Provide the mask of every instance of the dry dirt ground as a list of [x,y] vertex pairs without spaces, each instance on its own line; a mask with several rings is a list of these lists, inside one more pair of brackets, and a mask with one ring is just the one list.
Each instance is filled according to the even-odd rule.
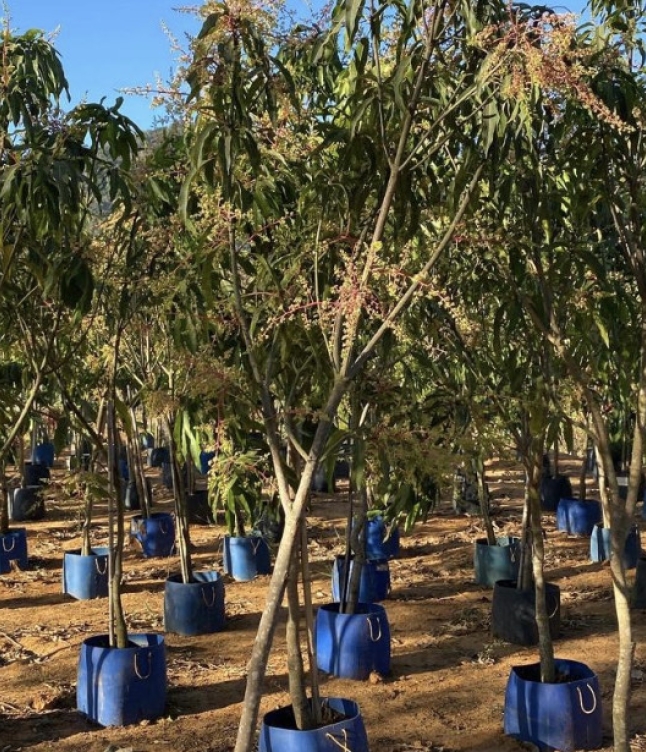
[[[55,750],[59,752],[98,752],[122,750],[133,752],[224,752],[233,748],[245,685],[246,664],[264,600],[268,577],[242,584],[226,578],[227,629],[219,634],[190,638],[167,634],[168,697],[163,719],[126,728],[102,728],[86,720],[75,709],[76,666],[80,642],[88,636],[107,632],[107,600],[77,601],[61,593],[62,550],[79,546],[79,512],[74,502],[63,502],[55,484],[49,489],[46,520],[28,523],[30,569],[0,576],[0,752]],[[529,748],[502,735],[504,691],[511,666],[536,661],[536,650],[509,645],[492,637],[490,630],[491,590],[473,583],[473,541],[482,534],[478,519],[455,516],[446,502],[430,520],[402,538],[402,556],[391,564],[392,592],[385,604],[392,629],[392,674],[381,683],[357,682],[321,676],[324,695],[349,697],[359,702],[368,732],[371,752],[509,751]],[[585,662],[599,674],[604,706],[604,745],[611,746],[610,713],[616,651],[616,629],[608,566],[589,562],[588,541],[555,531],[554,514],[545,514],[548,576],[562,588],[562,635],[557,644],[556,655]],[[162,606],[164,579],[178,570],[178,558],[145,560],[134,548],[126,548],[124,605],[131,631],[163,631]],[[309,524],[315,604],[330,602],[330,571],[334,555],[341,552],[347,506],[342,495],[315,497]],[[522,475],[512,462],[494,462],[489,479],[494,498],[495,522],[502,533],[519,533]],[[631,718],[635,750],[646,750],[646,628],[643,611],[635,613],[637,645]],[[282,624],[273,648],[264,689],[263,712],[289,703]],[[221,569],[220,542],[224,527],[192,527],[196,563],[200,569]],[[168,494],[158,482],[158,472],[151,469],[157,509],[171,509]],[[107,537],[106,517],[99,507],[95,527],[95,543],[104,543]],[[575,476],[578,466],[572,461],[567,469]]]

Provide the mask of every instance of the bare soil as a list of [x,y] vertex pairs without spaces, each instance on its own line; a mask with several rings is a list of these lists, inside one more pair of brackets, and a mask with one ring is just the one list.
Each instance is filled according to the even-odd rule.
[[[23,523],[28,528],[30,568],[0,576],[0,752],[55,750],[59,752],[151,751],[222,752],[233,749],[246,679],[246,669],[269,578],[263,576],[248,584],[226,579],[227,628],[219,634],[190,638],[167,634],[168,697],[163,719],[125,728],[101,728],[76,712],[75,686],[79,645],[86,637],[107,632],[107,600],[76,601],[61,592],[62,551],[80,547],[78,503],[62,500],[56,481],[64,471],[58,468],[48,494],[46,520]],[[352,698],[361,705],[372,752],[511,751],[530,748],[503,736],[502,725],[505,687],[511,666],[537,661],[536,649],[514,646],[493,638],[490,630],[491,590],[473,583],[473,541],[484,533],[478,519],[455,515],[445,503],[432,518],[402,538],[401,558],[391,562],[392,592],[385,603],[392,631],[392,675],[362,683],[321,676],[323,694]],[[617,649],[617,638],[609,567],[589,562],[588,540],[556,532],[554,514],[545,514],[548,577],[561,587],[562,635],[557,644],[556,655],[585,662],[599,675],[604,707],[605,746],[611,747],[610,711]],[[179,571],[178,559],[144,559],[134,547],[126,548],[124,603],[130,631],[163,631],[163,591],[165,577]],[[334,556],[342,552],[347,503],[340,494],[314,496],[309,524],[314,602],[319,605],[330,601],[330,572]],[[494,500],[494,520],[501,534],[518,534],[524,477],[515,464],[498,460],[492,466],[489,480]],[[634,613],[637,648],[631,716],[635,750],[646,750],[646,627],[642,610]],[[282,614],[264,685],[263,712],[289,704]],[[195,565],[200,569],[221,569],[220,540],[226,529],[218,525],[192,527]],[[171,510],[169,494],[160,484],[157,471],[151,469],[157,510]],[[105,544],[107,537],[106,509],[98,507],[95,523],[95,544]],[[578,461],[566,458],[566,471],[578,477]],[[593,481],[589,480],[589,496],[594,496]]]

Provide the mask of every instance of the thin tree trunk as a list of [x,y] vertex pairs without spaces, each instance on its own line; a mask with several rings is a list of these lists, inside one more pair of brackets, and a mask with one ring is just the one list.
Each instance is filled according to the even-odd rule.
[[93,508],[93,503],[91,494],[87,489],[87,483],[84,490],[84,518],[82,527],[81,550],[81,555],[86,556],[91,555],[91,527]]
[[[327,440],[332,422],[328,420],[319,424],[308,459],[305,463],[299,485],[292,504],[286,503],[281,492],[281,501],[286,514],[285,527],[274,565],[274,569],[268,588],[266,602],[260,620],[248,666],[248,675],[242,714],[236,743],[235,752],[247,752],[252,749],[256,723],[261,699],[263,682],[276,624],[276,619],[284,594],[293,548],[299,532],[300,519],[307,501],[316,463],[315,457],[319,457]],[[325,412],[329,416],[336,410],[345,390],[344,382],[339,382],[334,389]]]
[[351,472],[348,487],[348,511],[346,521],[344,565],[340,582],[340,598],[339,613],[346,613],[347,596],[349,591],[350,571],[352,559],[352,528],[354,517],[354,492]]
[[308,661],[310,670],[311,700],[312,719],[315,726],[320,726],[322,722],[318,670],[316,659],[316,633],[314,627],[314,619],[311,584],[311,574],[309,564],[308,536],[306,520],[301,519],[301,558],[302,580],[306,621]]
[[535,444],[532,454],[531,482],[528,487],[528,496],[530,508],[532,539],[532,553],[533,575],[535,587],[535,610],[539,639],[539,646],[541,681],[551,683],[555,682],[555,669],[553,644],[549,627],[549,618],[546,601],[546,591],[544,575],[544,552],[543,531],[541,521],[540,493],[539,493],[542,471],[543,441],[534,439]]
[[605,471],[604,460],[596,444],[594,447],[597,467],[598,481],[598,489],[602,507],[603,523],[605,528],[610,529],[610,508],[608,492],[608,484]]
[[486,533],[487,541],[488,545],[493,546],[497,545],[496,537],[489,511],[489,507],[485,479],[485,466],[482,456],[478,455],[474,460],[474,464],[478,494],[478,500],[483,521]]
[[586,448],[580,470],[579,477],[579,497],[582,501],[586,499],[586,482],[587,470],[588,458],[587,445]]
[[6,463],[4,459],[0,459],[0,466],[0,534],[5,535],[8,533],[9,524],[8,513],[8,489],[6,477]]
[[192,562],[190,552],[190,536],[188,518],[186,506],[186,493],[184,487],[182,475],[180,471],[175,447],[173,421],[169,417],[165,421],[165,429],[168,435],[171,474],[175,508],[182,580],[186,585],[192,581],[193,573]]
[[294,546],[289,572],[287,586],[287,594],[288,612],[286,628],[286,639],[289,691],[297,729],[302,730],[310,730],[313,726],[313,721],[310,706],[305,690],[305,675],[301,652],[300,635],[300,606],[298,588],[300,540]]
[[148,494],[148,488],[146,482],[144,466],[142,460],[137,428],[137,423],[135,410],[132,404],[129,409],[132,427],[132,437],[130,443],[130,448],[131,472],[134,474],[137,490],[141,505],[142,516],[146,519],[150,517],[150,500]]
[[359,600],[361,577],[366,562],[365,531],[367,516],[367,491],[365,481],[359,491],[360,502],[351,527],[351,545],[353,554],[346,596],[345,607],[343,613],[354,614]]
[[613,581],[613,587],[619,639],[618,654],[613,700],[613,716],[614,752],[630,752],[628,719],[627,714],[631,696],[631,675],[636,644],[633,637],[628,587],[622,554],[625,541],[625,536],[618,525],[615,529],[616,519],[611,530],[611,550],[610,565]]
[[521,526],[520,557],[517,585],[518,590],[525,590],[530,588],[532,584],[532,557],[531,534],[530,517],[531,519],[529,492],[530,478],[530,474],[526,473],[525,493]]
[[[123,648],[127,647],[128,641],[127,631],[121,598],[122,565],[124,538],[124,510],[118,466],[119,448],[119,439],[116,427],[114,404],[111,402],[109,410],[109,445],[112,456],[109,470],[110,476],[111,496],[114,502],[114,507],[110,507],[110,524],[110,530],[112,541],[110,547],[110,557],[112,564],[110,569],[111,575],[109,582],[109,597],[111,613],[110,626],[110,643],[112,647]],[[113,538],[114,517],[116,520],[116,534]]]

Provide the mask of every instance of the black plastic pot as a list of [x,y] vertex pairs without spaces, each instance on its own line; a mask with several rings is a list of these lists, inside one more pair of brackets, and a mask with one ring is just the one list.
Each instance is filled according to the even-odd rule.
[[[139,499],[137,486],[135,481],[122,481],[122,490],[124,501],[124,507],[126,510],[135,511],[141,509],[141,500]],[[152,487],[150,479],[146,478],[145,480],[148,490],[149,497],[152,501]]]
[[333,484],[331,490],[326,471],[326,470],[323,466],[319,466],[314,475],[312,481],[311,489],[313,492],[324,493],[334,493],[336,490],[333,478]]
[[21,488],[16,488],[9,496],[9,516],[12,521],[39,520],[45,516],[45,507],[44,503],[43,490],[41,485],[34,485]]
[[25,486],[36,486],[50,479],[50,473],[49,468],[45,465],[37,464],[30,462],[25,462],[24,469]]
[[194,524],[205,525],[214,524],[215,520],[208,498],[208,490],[198,490],[191,494],[187,494],[186,499],[186,510],[189,523]]
[[632,608],[646,609],[646,555],[641,554],[637,562],[635,579],[632,596]]
[[149,456],[149,463],[151,467],[161,467],[165,464],[170,462],[170,453],[168,447],[156,447],[151,450]]
[[[538,644],[538,632],[535,617],[535,592],[534,587],[522,590],[517,589],[515,580],[499,580],[494,585],[492,601],[492,632],[494,636],[514,644],[528,646]],[[560,589],[556,584],[546,583],[546,598],[551,638],[556,639],[560,633]]]
[[571,498],[573,494],[570,480],[567,476],[560,475],[552,477],[544,477],[541,482],[540,493],[542,510],[552,512],[556,511],[559,502],[561,498]]
[[281,540],[285,525],[285,516],[281,505],[279,505],[277,510],[273,509],[268,505],[265,505],[254,527],[267,542],[274,545],[278,545]]

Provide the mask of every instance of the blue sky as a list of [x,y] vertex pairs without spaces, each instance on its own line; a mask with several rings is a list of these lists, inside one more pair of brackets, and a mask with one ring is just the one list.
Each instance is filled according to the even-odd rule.
[[[69,83],[73,104],[86,97],[90,101],[96,101],[105,95],[107,104],[112,104],[122,88],[155,84],[157,73],[166,80],[176,61],[176,54],[171,51],[171,45],[161,26],[165,23],[182,44],[187,32],[195,34],[199,29],[199,21],[196,16],[178,13],[174,9],[182,4],[171,0],[9,0],[11,28],[20,33],[34,27],[51,33],[59,28],[54,44],[60,53]],[[150,126],[155,115],[147,98],[128,96],[122,111],[144,128]]]
[[[177,8],[202,5],[200,0],[94,0],[8,0],[11,28],[19,33],[35,27],[49,33],[59,29],[54,44],[61,54],[70,89],[73,105],[85,97],[89,101],[97,101],[105,95],[107,104],[112,104],[120,89],[155,84],[157,74],[166,80],[177,63],[177,54],[171,51],[171,44],[162,27],[166,25],[180,43],[186,45],[186,34],[196,34],[200,27],[199,19],[194,14],[180,13]],[[157,115],[145,97],[127,96],[122,111],[143,128],[149,127]],[[310,6],[321,7],[323,0],[290,0],[289,5],[301,15],[307,15]]]
[[[12,29],[20,33],[35,27],[49,33],[59,29],[54,43],[62,57],[74,104],[81,100],[97,101],[105,95],[107,104],[112,104],[120,89],[155,84],[157,75],[167,80],[177,61],[177,53],[172,52],[170,42],[163,30],[164,23],[182,45],[186,46],[186,34],[195,34],[199,29],[199,20],[195,15],[177,12],[176,8],[190,4],[190,0],[77,0],[8,0]],[[127,96],[122,111],[143,128],[151,127],[156,114],[145,97]],[[307,16],[309,7],[321,7],[323,0],[291,0],[289,5],[302,16]],[[574,10],[581,10],[584,0],[566,0],[564,5]]]

